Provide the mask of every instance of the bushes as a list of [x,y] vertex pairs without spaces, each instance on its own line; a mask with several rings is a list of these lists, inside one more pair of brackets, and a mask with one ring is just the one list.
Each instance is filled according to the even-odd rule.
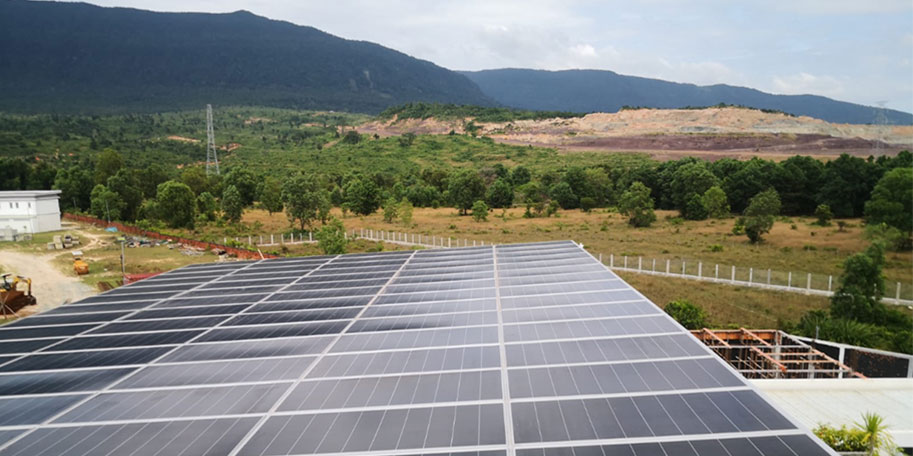
[[698,306],[685,299],[681,299],[670,302],[665,306],[664,311],[670,315],[674,319],[687,329],[692,330],[701,329],[708,326],[705,312]]
[[656,216],[653,210],[654,202],[650,195],[651,190],[640,182],[634,182],[629,188],[621,197],[619,201],[619,211],[624,215],[629,217],[629,222],[632,226],[639,227],[648,227],[656,220]]

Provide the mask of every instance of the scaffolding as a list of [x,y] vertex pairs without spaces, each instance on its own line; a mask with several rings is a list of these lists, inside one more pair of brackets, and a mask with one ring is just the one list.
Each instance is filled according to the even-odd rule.
[[691,333],[741,373],[745,377],[751,379],[769,379],[784,378],[788,379],[809,378],[866,378],[844,364],[784,332],[776,330],[750,330],[743,328],[736,330],[710,330],[705,328]]

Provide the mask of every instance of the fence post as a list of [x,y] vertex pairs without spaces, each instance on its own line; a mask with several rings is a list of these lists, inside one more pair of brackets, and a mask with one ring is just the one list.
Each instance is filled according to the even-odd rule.
[[791,286],[792,279],[792,275],[791,271],[789,272],[788,273],[788,283],[787,287],[790,288]]
[[602,255],[603,254],[599,253],[598,258],[599,262],[602,263],[603,263],[603,260]]
[[452,247],[452,238],[450,237],[448,237],[448,248]]
[[686,264],[685,260],[682,260],[682,270],[681,275],[684,276],[686,271]]
[[263,244],[263,236],[261,235],[259,235],[259,244]]
[[749,285],[751,285],[753,281],[753,268],[750,268],[749,277]]
[[715,264],[715,280],[718,280],[719,278],[719,264]]
[[702,262],[699,261],[698,270],[698,278],[700,279],[702,276]]
[[900,304],[901,286],[901,282],[897,282],[896,284],[895,299],[895,304]]
[[832,282],[833,277],[834,276],[830,275],[828,277],[828,292],[831,292],[832,290]]
[[808,294],[810,293],[811,285],[812,274],[811,273],[807,273],[807,279],[806,294]]
[[731,271],[731,282],[735,282],[736,268],[733,264]]
[[652,259],[652,272],[656,272],[656,258]]
[[610,268],[614,268],[614,254],[610,254]]
[[642,269],[642,257],[639,256],[638,259],[638,271],[641,271]]
[[227,245],[227,237],[223,237],[223,245]]
[[771,281],[771,270],[772,269],[768,268],[767,273],[767,285],[770,285]]
[[628,265],[628,261],[627,255],[625,255],[623,256],[624,260],[623,265],[624,263],[624,269],[627,269]]
[[274,244],[274,234],[270,234],[270,244]]
[[670,270],[671,260],[667,259],[666,262],[666,274],[668,275],[670,274]]
[[248,245],[252,245],[252,238],[250,234],[248,237]]

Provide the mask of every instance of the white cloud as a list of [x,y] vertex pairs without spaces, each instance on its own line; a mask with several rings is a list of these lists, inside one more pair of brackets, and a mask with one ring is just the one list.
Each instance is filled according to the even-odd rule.
[[844,84],[836,78],[829,76],[818,76],[804,72],[795,74],[782,76],[775,76],[773,79],[773,86],[776,91],[783,94],[816,94],[834,97],[838,97],[845,93]]
[[592,45],[586,44],[579,44],[571,47],[570,50],[571,54],[581,57],[589,58],[590,57],[597,57],[597,53],[595,49]]

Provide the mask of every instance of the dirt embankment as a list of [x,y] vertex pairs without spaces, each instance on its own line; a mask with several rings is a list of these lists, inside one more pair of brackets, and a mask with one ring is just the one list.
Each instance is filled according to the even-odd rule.
[[[709,158],[726,156],[736,158],[760,155],[777,158],[798,154],[833,156],[846,153],[863,156],[889,154],[913,147],[913,126],[859,125],[829,123],[822,120],[739,108],[708,108],[696,110],[676,109],[661,110],[647,109],[622,111],[617,113],[594,113],[579,118],[519,121],[500,123],[476,123],[480,128],[479,132],[503,143],[549,147],[565,151],[635,151],[646,152],[663,159],[684,155],[705,155]],[[431,118],[368,122],[360,127],[358,131],[383,136],[397,135],[409,132],[420,134],[445,134],[451,131],[462,134],[469,119],[443,121]]]

